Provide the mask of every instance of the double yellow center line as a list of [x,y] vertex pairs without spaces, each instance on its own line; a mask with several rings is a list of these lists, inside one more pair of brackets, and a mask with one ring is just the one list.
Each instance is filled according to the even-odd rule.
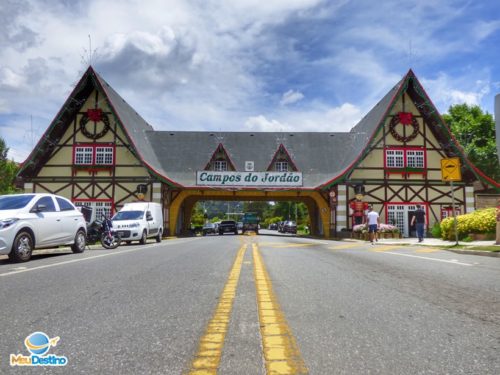
[[308,372],[297,345],[295,339],[277,300],[272,287],[271,281],[265,267],[257,245],[253,243],[254,276],[256,284],[258,309],[259,313],[260,329],[266,367],[268,374],[305,374]]
[[243,260],[247,245],[243,245],[239,250],[236,258],[214,314],[207,326],[206,330],[200,341],[197,353],[192,363],[190,374],[216,374],[220,361],[226,333],[230,318]]
[[[266,370],[268,374],[306,374],[308,371],[302,358],[296,342],[284,316],[273,290],[272,285],[256,243],[252,244],[254,267],[254,276],[256,288],[260,330]],[[247,248],[245,243],[239,250],[218,304],[204,334],[201,338],[197,353],[191,365],[190,374],[216,374],[219,366],[235,296],[244,256]]]

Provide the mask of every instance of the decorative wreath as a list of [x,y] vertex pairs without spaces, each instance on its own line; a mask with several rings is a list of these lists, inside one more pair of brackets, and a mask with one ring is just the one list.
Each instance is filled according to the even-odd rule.
[[[82,115],[80,122],[80,128],[82,133],[88,138],[93,139],[97,139],[101,138],[108,132],[110,128],[110,124],[108,116],[99,109],[89,109],[86,113]],[[100,132],[96,133],[89,131],[86,126],[89,121],[95,122],[103,122],[104,126]]]
[[[396,116],[395,115],[392,119],[389,125],[389,129],[391,134],[397,141],[402,142],[408,142],[416,138],[418,134],[419,130],[419,125],[417,119],[410,113],[399,112]],[[404,125],[412,125],[413,131],[409,136],[403,136],[398,133],[395,128],[400,122]]]

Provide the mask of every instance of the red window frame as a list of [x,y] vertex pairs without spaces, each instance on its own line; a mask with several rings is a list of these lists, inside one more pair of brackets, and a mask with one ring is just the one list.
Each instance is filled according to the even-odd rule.
[[[453,210],[452,206],[441,206],[440,214],[441,220],[441,221],[446,218],[451,217],[453,217]],[[455,206],[455,213],[456,215],[460,215],[462,214],[461,211],[462,211],[460,206]],[[445,214],[446,212],[446,216]]]
[[[116,165],[116,145],[113,143],[75,143],[73,146],[72,156],[73,166],[89,166],[108,167]],[[97,149],[102,147],[112,148],[113,155],[112,156],[112,162],[109,164],[96,164],[96,153]],[[76,152],[77,148],[92,148],[92,163],[76,163]]]
[[[427,167],[427,152],[426,148],[422,147],[409,147],[393,146],[389,146],[384,149],[384,169],[387,174],[396,173],[402,173],[403,175],[410,174],[421,174],[426,175]],[[387,151],[391,150],[403,151],[403,167],[396,167],[388,166],[387,161]],[[419,168],[412,167],[408,167],[408,151],[423,151],[423,167]]]

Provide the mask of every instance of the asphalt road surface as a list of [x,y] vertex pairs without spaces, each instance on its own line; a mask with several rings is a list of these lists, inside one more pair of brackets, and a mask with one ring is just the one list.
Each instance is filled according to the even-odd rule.
[[[13,264],[0,259],[0,374],[12,374],[41,372],[19,364],[35,350],[34,332],[44,332],[55,345],[38,346],[49,350],[45,355],[68,363],[63,367],[46,367],[44,373],[97,374],[280,374],[500,374],[500,259],[458,254],[430,248],[379,245],[306,239],[292,236],[239,236],[229,235],[173,239],[157,243],[122,246],[114,250],[88,250],[81,254],[64,253],[35,255],[29,263]],[[10,366],[13,357],[17,366]]]

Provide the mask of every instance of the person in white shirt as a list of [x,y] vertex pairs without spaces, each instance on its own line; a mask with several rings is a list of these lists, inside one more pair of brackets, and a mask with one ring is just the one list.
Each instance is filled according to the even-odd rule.
[[380,222],[379,214],[373,210],[372,206],[369,206],[367,215],[367,219],[368,231],[371,244],[373,245],[374,238],[377,242],[377,235],[378,229]]

